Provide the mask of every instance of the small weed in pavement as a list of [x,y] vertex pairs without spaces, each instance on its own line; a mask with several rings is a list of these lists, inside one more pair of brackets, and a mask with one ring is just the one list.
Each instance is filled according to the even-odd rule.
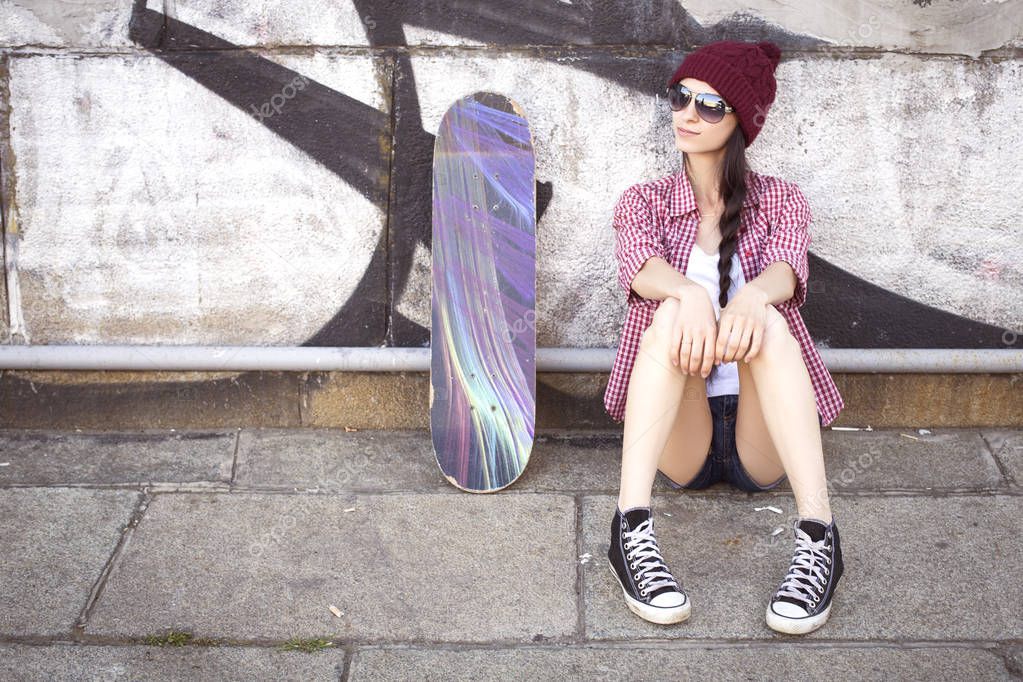
[[293,638],[281,646],[282,650],[297,650],[309,653],[315,652],[333,646],[332,642],[323,638],[307,639]]

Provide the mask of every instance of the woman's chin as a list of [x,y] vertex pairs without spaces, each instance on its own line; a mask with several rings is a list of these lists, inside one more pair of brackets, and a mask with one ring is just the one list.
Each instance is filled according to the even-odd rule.
[[702,141],[699,143],[676,136],[675,145],[678,151],[690,154],[696,154],[705,153],[722,149],[722,147],[712,148],[708,148],[706,141]]
[[678,151],[683,152],[691,153],[697,151],[692,143],[676,135],[675,144]]

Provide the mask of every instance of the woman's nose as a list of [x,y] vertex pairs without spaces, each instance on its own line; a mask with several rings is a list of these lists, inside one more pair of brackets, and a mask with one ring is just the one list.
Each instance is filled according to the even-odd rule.
[[695,107],[695,98],[690,98],[690,99],[686,106],[678,112],[684,119],[691,120],[697,119],[698,117]]
[[700,119],[695,109],[695,103],[691,100],[687,105],[687,106],[677,112],[679,114],[681,121],[689,124],[695,123]]

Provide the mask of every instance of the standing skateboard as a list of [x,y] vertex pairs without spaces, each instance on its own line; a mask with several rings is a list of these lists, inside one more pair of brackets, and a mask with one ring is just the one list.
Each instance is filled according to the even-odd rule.
[[519,106],[502,95],[480,91],[456,101],[443,117],[435,143],[433,163],[431,383],[430,418],[432,440],[439,467],[451,484],[468,492],[493,492],[512,484],[525,469],[533,444],[535,420],[535,235],[536,211],[535,162],[529,126]]

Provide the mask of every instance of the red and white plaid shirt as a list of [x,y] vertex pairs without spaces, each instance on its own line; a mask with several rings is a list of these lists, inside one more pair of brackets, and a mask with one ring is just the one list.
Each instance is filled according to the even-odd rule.
[[[691,250],[694,245],[700,218],[691,184],[683,168],[676,173],[651,181],[635,184],[625,190],[615,206],[613,220],[619,286],[626,292],[628,310],[604,399],[605,408],[614,421],[623,421],[629,380],[638,351],[642,333],[650,324],[661,301],[642,297],[631,289],[632,281],[645,262],[652,256],[660,256],[685,275]],[[797,277],[798,283],[793,297],[774,305],[787,321],[790,331],[798,341],[814,388],[817,409],[822,425],[831,424],[845,404],[813,342],[798,309],[806,300],[808,272],[807,250],[811,240],[809,228],[812,218],[808,202],[796,184],[778,178],[749,171],[737,252],[746,282],[751,281],[771,263],[780,260],[789,263]]]

